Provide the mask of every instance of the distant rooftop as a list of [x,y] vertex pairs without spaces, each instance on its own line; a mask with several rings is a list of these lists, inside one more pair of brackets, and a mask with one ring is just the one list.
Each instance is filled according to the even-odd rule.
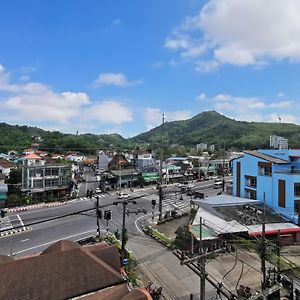
[[278,164],[285,164],[290,163],[289,161],[278,158],[270,155],[264,154],[254,150],[245,150],[244,153],[247,154],[260,158],[273,163]]

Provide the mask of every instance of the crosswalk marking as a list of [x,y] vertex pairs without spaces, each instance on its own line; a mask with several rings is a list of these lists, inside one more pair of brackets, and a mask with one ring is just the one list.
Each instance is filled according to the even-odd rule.
[[9,218],[10,217],[3,217],[5,218],[1,218],[0,221],[0,228],[1,230],[5,230],[13,228],[13,227]]

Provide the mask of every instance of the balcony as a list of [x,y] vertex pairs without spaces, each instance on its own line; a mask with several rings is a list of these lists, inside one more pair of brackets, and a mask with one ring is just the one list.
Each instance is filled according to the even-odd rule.
[[300,175],[300,169],[284,169],[282,170],[277,170],[273,173],[275,173],[290,175]]

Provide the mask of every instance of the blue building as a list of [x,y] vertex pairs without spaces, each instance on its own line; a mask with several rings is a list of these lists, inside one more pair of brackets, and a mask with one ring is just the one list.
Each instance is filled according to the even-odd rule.
[[263,202],[265,196],[266,205],[295,223],[300,223],[300,149],[284,149],[282,150],[274,149],[268,150],[244,151],[244,156],[233,160],[233,195],[235,196],[259,200]]

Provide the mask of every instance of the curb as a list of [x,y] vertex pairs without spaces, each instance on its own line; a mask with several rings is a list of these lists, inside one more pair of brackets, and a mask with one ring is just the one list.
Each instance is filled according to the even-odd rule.
[[24,227],[26,228],[15,229],[8,231],[0,233],[0,238],[3,237],[5,237],[11,235],[20,233],[26,231],[32,230],[32,228],[30,227]]
[[65,202],[59,202],[57,203],[43,203],[29,206],[14,208],[7,208],[6,211],[9,212],[14,212],[25,211],[38,208],[47,207],[51,207],[64,205],[67,203]]

